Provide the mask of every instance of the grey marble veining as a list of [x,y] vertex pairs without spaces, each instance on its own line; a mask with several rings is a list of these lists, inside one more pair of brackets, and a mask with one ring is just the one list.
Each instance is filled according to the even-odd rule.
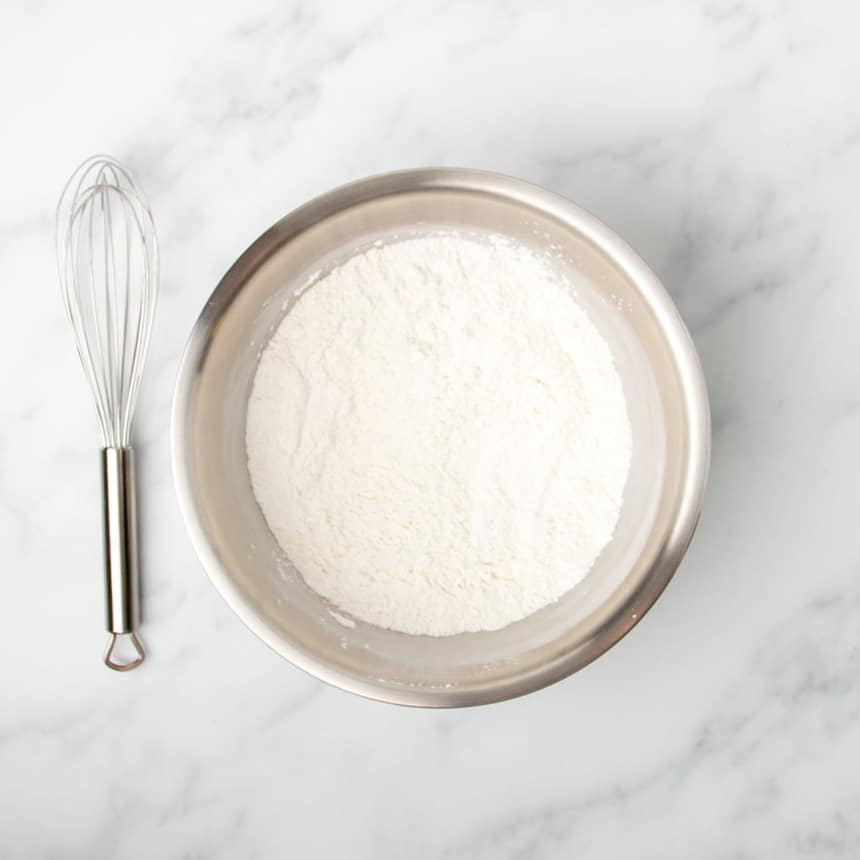
[[[5,594],[0,602],[0,855],[17,858],[451,857],[456,859],[860,857],[860,541],[857,468],[860,421],[858,186],[860,175],[859,14],[845,3],[755,2],[426,2],[152,2],[140,5],[46,2],[6,4],[0,42],[4,100],[4,192],[0,200],[0,272],[3,286],[0,519]],[[253,238],[290,208],[336,184],[381,170],[428,164],[468,165],[512,173],[568,196],[605,220],[646,258],[674,296],[701,352],[715,417],[712,479],[700,530],[677,577],[642,623],[612,651],[571,679],[521,700],[463,712],[432,713],[382,706],[324,687],[267,651],[228,610],[201,571],[180,522],[169,473],[168,415],[177,362],[193,320],[222,273]],[[162,294],[136,427],[142,499],[146,668],[125,678],[103,669],[96,421],[62,313],[53,261],[53,208],[64,179],[84,156],[104,149],[131,163],[152,199],[164,252]]]

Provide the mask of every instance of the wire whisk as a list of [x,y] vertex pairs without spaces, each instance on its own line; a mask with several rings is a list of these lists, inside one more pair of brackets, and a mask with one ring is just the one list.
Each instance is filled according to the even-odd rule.
[[[101,453],[106,595],[106,628],[111,635],[104,657],[106,665],[121,672],[140,666],[145,652],[135,632],[139,617],[137,531],[131,430],[155,312],[158,284],[158,246],[152,215],[144,197],[129,171],[113,158],[97,154],[82,163],[67,182],[57,207],[56,232],[58,271],[67,316],[74,334],[78,354],[94,397],[102,441]],[[129,662],[118,662],[114,655],[118,635],[128,634],[137,656]]]

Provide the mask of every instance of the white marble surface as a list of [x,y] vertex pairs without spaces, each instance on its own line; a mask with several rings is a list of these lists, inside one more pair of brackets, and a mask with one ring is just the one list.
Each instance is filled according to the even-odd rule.
[[[860,419],[858,190],[860,183],[859,15],[849,3],[747,2],[363,2],[150,0],[146,3],[22,1],[4,4],[0,41],[4,122],[0,239],[2,390],[0,519],[4,587],[0,607],[0,856],[12,858],[542,858],[860,857],[860,541],[857,468]],[[710,387],[715,428],[712,480],[700,531],[682,568],[660,602],[626,640],[574,678],[518,701],[460,712],[424,712],[375,704],[323,686],[275,656],[240,624],[210,585],[185,538],[170,482],[167,427],[173,377],[190,324],[227,265],[270,223],[309,196],[370,172],[424,164],[474,165],[520,176],[570,196],[620,231],[665,280],[695,336]],[[148,665],[127,677],[104,670],[95,419],[61,310],[53,262],[52,211],[61,184],[82,157],[103,149],[130,163],[149,192],[163,242],[163,291],[137,425],[142,491]]]

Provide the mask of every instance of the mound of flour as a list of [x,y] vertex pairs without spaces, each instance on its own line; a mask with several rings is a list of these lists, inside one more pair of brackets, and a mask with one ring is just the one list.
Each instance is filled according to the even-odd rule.
[[456,235],[439,235],[374,247],[354,257],[306,291],[282,321],[262,355],[248,406],[246,436],[249,469],[255,495],[273,534],[311,588],[357,619],[412,634],[444,635],[501,628],[558,599],[585,576],[616,526],[631,455],[631,432],[622,387],[607,344],[547,263],[529,250],[498,238],[484,241]]

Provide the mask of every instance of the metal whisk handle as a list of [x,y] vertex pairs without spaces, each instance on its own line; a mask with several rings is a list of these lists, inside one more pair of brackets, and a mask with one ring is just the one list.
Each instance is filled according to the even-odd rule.
[[[104,657],[105,665],[117,671],[128,671],[140,665],[144,659],[144,650],[136,634],[139,617],[139,588],[137,522],[135,495],[134,456],[132,447],[106,447],[101,450],[101,467],[103,510],[106,611],[106,629],[111,635]],[[129,662],[118,662],[114,655],[117,636],[127,634],[138,656]]]

